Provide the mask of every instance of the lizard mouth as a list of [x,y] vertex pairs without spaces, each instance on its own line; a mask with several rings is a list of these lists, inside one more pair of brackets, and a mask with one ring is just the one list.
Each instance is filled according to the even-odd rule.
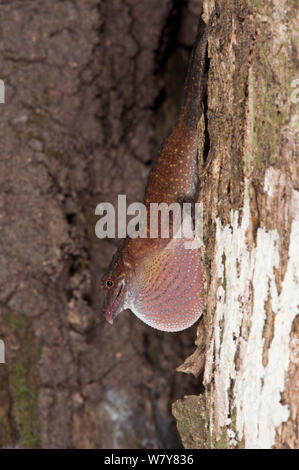
[[110,323],[112,326],[114,318],[117,316],[117,308],[119,304],[120,299],[120,295],[123,289],[123,284],[122,282],[118,292],[111,305],[108,309],[106,313],[105,312],[105,317],[108,323]]

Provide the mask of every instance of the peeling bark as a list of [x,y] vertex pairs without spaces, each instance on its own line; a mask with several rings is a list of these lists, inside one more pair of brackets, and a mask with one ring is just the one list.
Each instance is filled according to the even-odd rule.
[[[203,321],[206,337],[204,376],[205,393],[197,398],[201,404],[200,416],[204,424],[205,436],[199,444],[195,431],[194,439],[186,438],[183,417],[191,416],[195,398],[187,397],[173,406],[183,441],[192,447],[206,447],[208,442],[212,447],[281,448],[299,448],[298,424],[299,396],[298,390],[299,368],[298,360],[299,266],[299,216],[298,105],[291,100],[292,84],[298,70],[298,31],[296,27],[297,8],[293,2],[236,1],[231,2],[215,2],[217,14],[209,41],[210,64],[208,86],[207,123],[210,145],[208,157],[200,166],[201,188],[200,199],[203,203],[205,220],[204,233],[205,250],[203,258],[206,269],[206,311]],[[213,10],[212,2],[204,2],[205,16]],[[193,424],[186,428],[193,434]]]

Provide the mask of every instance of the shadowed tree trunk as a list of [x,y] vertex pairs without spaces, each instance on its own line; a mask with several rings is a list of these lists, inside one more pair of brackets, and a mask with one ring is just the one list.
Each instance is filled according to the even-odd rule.
[[176,447],[181,445],[170,406],[171,402],[187,393],[198,393],[201,385],[191,377],[183,381],[174,368],[192,351],[196,327],[179,335],[164,335],[149,328],[128,312],[122,314],[112,328],[103,318],[100,280],[117,247],[115,240],[98,240],[94,235],[96,205],[102,201],[115,202],[118,194],[127,194],[128,203],[142,200],[150,163],[159,142],[174,122],[183,86],[188,57],[197,27],[200,2],[178,2],[174,0],[69,0],[65,1],[37,0],[1,2],[1,78],[5,83],[5,104],[1,104],[0,211],[0,339],[5,341],[6,363],[0,365],[0,446],[79,448],[143,448]]
[[[204,207],[204,246],[203,257],[206,274],[206,311],[198,329],[197,350],[179,369],[197,375],[204,366],[203,377],[205,392],[199,395],[188,396],[174,404],[173,410],[184,445],[191,448],[223,447],[270,448],[298,448],[299,372],[299,170],[298,147],[298,92],[293,88],[298,78],[298,29],[296,25],[297,8],[294,2],[280,1],[235,1],[229,2],[215,2],[216,12],[209,41],[209,55],[210,61],[206,115],[200,127],[202,141],[204,124],[209,138],[209,153],[203,156],[199,170],[201,181],[200,199]],[[205,1],[204,6],[206,17],[213,9],[214,2]]]

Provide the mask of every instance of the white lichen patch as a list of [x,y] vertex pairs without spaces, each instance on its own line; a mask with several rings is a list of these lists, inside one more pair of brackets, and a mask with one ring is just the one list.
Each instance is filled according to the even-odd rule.
[[[216,368],[214,375],[215,387],[215,414],[218,431],[229,423],[231,409],[236,409],[236,431],[238,440],[245,439],[245,447],[250,448],[269,448],[274,445],[277,427],[289,417],[288,407],[281,404],[281,394],[284,390],[285,375],[288,369],[290,358],[290,335],[293,321],[299,310],[299,193],[293,190],[292,205],[292,218],[287,268],[279,295],[275,279],[275,269],[279,269],[278,232],[274,230],[267,231],[263,228],[258,228],[255,245],[250,249],[246,238],[250,222],[250,204],[248,191],[246,188],[242,218],[238,211],[231,212],[231,224],[223,227],[217,219],[216,246],[216,257],[215,261],[219,285],[217,292],[217,302],[215,318],[213,343],[208,354],[205,373],[205,383],[211,382],[213,357]],[[268,352],[267,365],[263,366],[264,332],[267,315],[266,306],[269,301],[274,317],[274,333]],[[267,197],[273,197],[278,179],[268,172],[266,176],[264,189]]]
[[100,419],[103,419],[102,413],[106,413],[105,421],[109,422],[112,429],[113,447],[114,449],[118,449],[122,447],[122,441],[124,440],[124,436],[127,432],[129,427],[130,429],[132,412],[127,401],[126,397],[119,393],[114,389],[108,389],[106,396],[106,400],[101,404],[100,413]]

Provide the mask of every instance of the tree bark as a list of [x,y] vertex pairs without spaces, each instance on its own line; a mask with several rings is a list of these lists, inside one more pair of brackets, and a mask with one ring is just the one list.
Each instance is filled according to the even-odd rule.
[[[5,364],[0,364],[0,446],[68,448],[177,447],[179,443],[169,410],[171,402],[187,394],[186,398],[175,402],[173,409],[185,447],[298,447],[298,303],[298,197],[299,165],[296,157],[298,106],[291,100],[297,64],[295,4],[284,2],[245,1],[215,2],[217,12],[209,41],[210,64],[207,105],[198,127],[202,146],[200,154],[200,199],[204,205],[205,312],[197,330],[196,350],[179,369],[197,376],[181,376],[173,370],[190,352],[197,327],[177,335],[160,334],[140,323],[132,314],[123,314],[112,329],[101,317],[102,298],[98,283],[117,246],[114,242],[97,240],[94,234],[96,204],[103,201],[115,202],[118,193],[128,194],[128,202],[141,200],[154,151],[175,121],[188,59],[201,9],[201,0],[178,2],[174,0],[70,0],[63,2],[39,0],[33,2],[3,1],[0,8],[2,21],[0,35],[6,102],[1,104],[0,213],[0,338],[5,344]],[[205,20],[214,8],[214,2],[204,2]],[[204,393],[200,393],[203,369]]]
[[[226,447],[267,448],[298,448],[299,374],[299,247],[299,170],[298,147],[298,105],[293,87],[298,76],[298,29],[296,25],[297,9],[295,3],[284,1],[235,1],[228,2],[203,2],[206,19],[215,6],[216,12],[208,47],[210,62],[205,124],[210,146],[208,155],[202,159],[199,172],[201,183],[200,199],[204,209],[204,247],[203,258],[206,274],[206,312],[199,326],[197,352],[180,369],[186,372],[199,374],[198,360],[204,363],[204,393],[187,397],[174,403],[173,410],[184,445],[188,448]],[[200,126],[202,142],[204,138],[204,122]],[[204,362],[200,350],[206,351]]]
[[192,376],[183,382],[174,369],[192,349],[195,329],[176,335],[164,335],[149,328],[128,312],[121,314],[113,328],[103,319],[100,280],[117,247],[115,241],[97,239],[94,230],[97,219],[94,214],[97,204],[104,201],[115,202],[118,194],[126,194],[128,203],[142,200],[150,163],[160,139],[171,126],[175,118],[177,104],[173,97],[182,92],[189,50],[195,34],[199,11],[195,7],[197,2],[179,3],[174,0],[69,0],[63,1],[37,0],[33,2],[2,1],[0,8],[2,22],[0,31],[1,77],[5,84],[5,104],[1,103],[0,214],[0,338],[5,343],[6,363],[0,365],[0,447],[95,448],[172,448],[180,445],[169,402],[200,388]]

